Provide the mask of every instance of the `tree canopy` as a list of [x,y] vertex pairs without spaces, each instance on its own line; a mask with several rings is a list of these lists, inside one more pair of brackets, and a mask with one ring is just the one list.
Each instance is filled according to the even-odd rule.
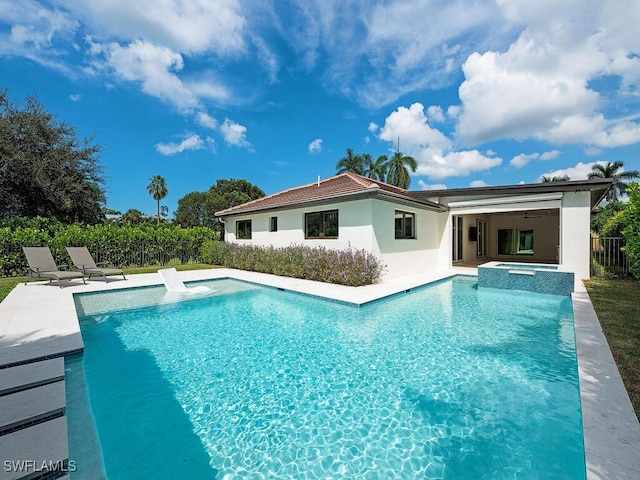
[[150,183],[147,187],[148,192],[157,202],[157,221],[159,224],[160,218],[160,201],[165,198],[168,193],[168,189],[166,184],[166,180],[160,175],[155,175],[150,179]]
[[102,146],[93,143],[93,138],[80,139],[74,127],[57,120],[55,116],[45,108],[35,96],[26,97],[23,109],[9,99],[7,90],[0,91],[0,199],[0,217],[53,217],[65,223],[77,222],[94,223],[102,221],[103,213],[101,209],[105,202],[103,171],[97,156]]
[[416,161],[413,157],[403,154],[399,151],[395,152],[390,160],[386,155],[379,156],[375,161],[370,154],[355,154],[351,148],[347,148],[346,155],[339,160],[336,165],[337,174],[351,172],[406,189],[409,187],[411,180],[409,170],[414,173],[418,166]]
[[200,226],[207,226],[213,229],[216,225],[215,212],[266,196],[264,192],[258,187],[245,180],[239,179],[219,179],[205,192],[191,192],[178,200],[178,206],[175,213],[175,221],[183,227]]
[[588,179],[597,178],[610,178],[616,181],[615,185],[610,189],[607,195],[607,200],[613,202],[618,201],[621,195],[625,193],[629,185],[623,180],[631,180],[640,177],[640,172],[635,170],[619,172],[620,169],[623,169],[624,164],[621,160],[604,164],[597,163],[592,166],[592,172],[588,174]]

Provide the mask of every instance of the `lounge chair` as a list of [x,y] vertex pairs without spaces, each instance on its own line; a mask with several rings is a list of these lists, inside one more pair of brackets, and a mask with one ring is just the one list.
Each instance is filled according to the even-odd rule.
[[59,270],[67,265],[56,265],[49,247],[23,247],[23,251],[26,257],[29,267],[25,284],[26,285],[30,278],[48,278],[50,282],[54,279],[56,279],[60,288],[62,288],[61,280],[70,280],[76,278],[81,278],[86,285],[84,276],[81,272],[73,271]]
[[86,247],[65,247],[71,259],[74,267],[85,275],[90,279],[92,275],[102,276],[106,283],[108,275],[122,275],[124,280],[126,280],[123,270],[115,268],[109,268],[103,267],[104,263],[100,263],[96,264],[90,253]]
[[213,293],[215,290],[205,286],[186,287],[179,277],[175,268],[159,269],[158,272],[164,283],[168,293],[176,293],[199,294]]

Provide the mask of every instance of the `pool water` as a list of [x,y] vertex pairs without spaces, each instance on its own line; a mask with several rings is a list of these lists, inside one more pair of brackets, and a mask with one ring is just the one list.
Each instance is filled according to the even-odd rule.
[[[209,297],[110,312],[99,311],[97,297],[78,298],[85,353],[82,361],[88,397],[107,476],[111,479],[150,478],[273,478],[582,479],[586,476],[571,301],[568,297],[477,288],[477,283],[465,277],[441,282],[359,307],[229,280],[207,282],[219,292]],[[111,294],[109,305],[117,305],[117,295]]]

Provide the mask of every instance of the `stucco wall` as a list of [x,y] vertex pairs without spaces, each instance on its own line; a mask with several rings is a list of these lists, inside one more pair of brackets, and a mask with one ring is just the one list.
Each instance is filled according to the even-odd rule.
[[[441,244],[443,240],[447,214],[423,210],[376,199],[364,199],[325,205],[230,217],[226,219],[226,241],[235,243],[266,246],[283,247],[295,244],[340,249],[349,248],[364,249],[379,257],[387,267],[385,275],[386,279],[433,270],[448,269],[447,258],[440,255]],[[304,230],[304,213],[338,209],[339,234],[337,239],[305,239]],[[416,214],[416,239],[395,239],[394,218],[396,209]],[[237,239],[235,234],[236,222],[249,219],[252,221],[252,236],[250,240]],[[278,232],[269,232],[269,219],[275,215],[278,219]]]
[[562,264],[571,267],[576,275],[576,282],[590,277],[590,192],[566,192],[563,198],[560,221],[561,241],[560,259]]

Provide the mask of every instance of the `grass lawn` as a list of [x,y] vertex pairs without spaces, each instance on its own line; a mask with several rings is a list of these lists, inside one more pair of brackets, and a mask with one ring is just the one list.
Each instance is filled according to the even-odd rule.
[[586,282],[587,290],[621,375],[637,416],[640,418],[640,285],[630,280],[595,278]]

